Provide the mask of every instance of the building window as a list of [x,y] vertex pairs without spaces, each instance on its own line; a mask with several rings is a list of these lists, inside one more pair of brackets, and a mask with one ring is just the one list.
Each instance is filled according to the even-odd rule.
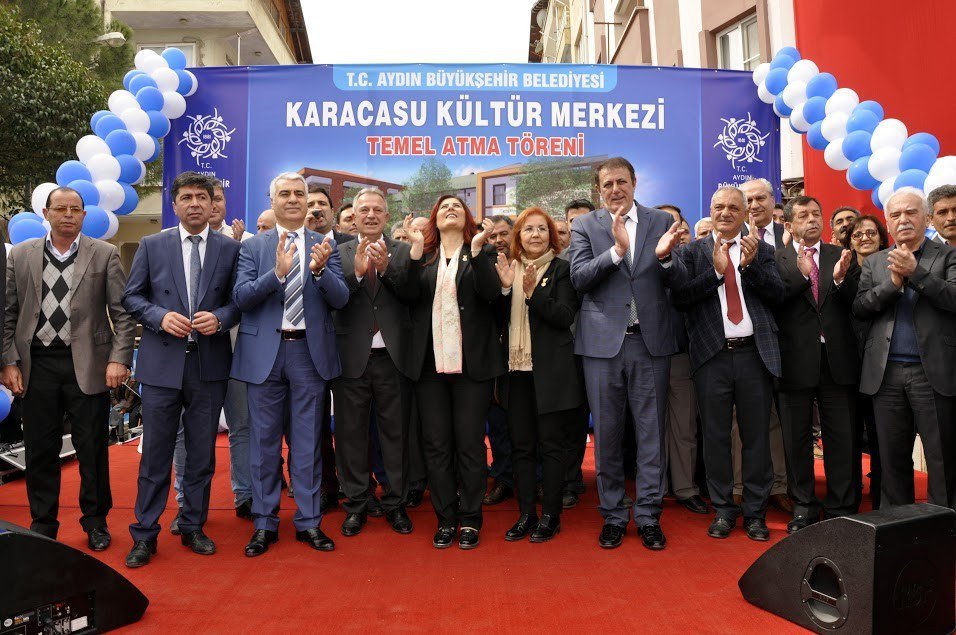
[[493,206],[504,206],[506,203],[506,184],[494,184],[493,186],[492,201]]
[[165,44],[151,44],[138,46],[138,50],[150,49],[160,54],[167,48],[174,47],[180,49],[185,54],[187,61],[187,67],[196,67],[196,44],[184,42],[173,42]]
[[760,62],[760,57],[757,16],[753,15],[735,24],[717,35],[718,65],[721,69],[752,71]]

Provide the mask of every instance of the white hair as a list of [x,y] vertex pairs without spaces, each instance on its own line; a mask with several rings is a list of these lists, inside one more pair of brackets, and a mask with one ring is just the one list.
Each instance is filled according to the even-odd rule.
[[388,210],[388,204],[387,199],[383,191],[375,186],[363,188],[356,193],[352,200],[352,206],[357,208],[357,203],[360,197],[367,195],[372,195],[379,196],[383,201],[386,213]]
[[905,186],[895,191],[887,200],[884,206],[884,217],[887,214],[892,201],[902,196],[908,195],[916,197],[918,201],[919,208],[924,214],[929,214],[930,210],[928,202],[922,190],[909,186]]
[[699,232],[701,227],[702,223],[707,222],[712,222],[712,219],[709,217],[704,217],[697,221],[694,226],[694,232],[695,234]]
[[756,179],[751,179],[741,184],[741,189],[750,183],[758,183],[764,187],[772,195],[774,190],[773,186],[767,179],[763,178],[754,178]]
[[273,179],[270,184],[269,191],[270,199],[274,199],[276,195],[278,183],[284,180],[293,180],[301,182],[303,186],[303,190],[307,191],[307,184],[304,176],[297,172],[287,172],[280,174]]
[[741,189],[735,186],[731,185],[725,185],[717,189],[712,196],[711,200],[711,204],[713,204],[713,201],[717,194],[724,192],[731,192],[737,194],[741,199],[746,207],[746,197]]

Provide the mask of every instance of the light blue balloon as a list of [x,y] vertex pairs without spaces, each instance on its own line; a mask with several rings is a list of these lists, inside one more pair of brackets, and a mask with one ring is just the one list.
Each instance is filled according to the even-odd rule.
[[904,145],[899,162],[901,173],[910,170],[916,170],[929,173],[939,154],[928,145],[920,143],[915,143],[908,145]]
[[903,187],[913,187],[922,190],[926,179],[928,175],[925,171],[913,169],[902,171],[897,177],[894,182],[894,191],[898,190]]
[[68,186],[80,193],[81,198],[83,202],[84,208],[90,205],[97,205],[99,202],[99,192],[93,183],[89,180],[76,180],[69,183]]
[[778,94],[775,99],[774,106],[777,112],[780,116],[785,117],[789,117],[793,109],[784,102],[782,94]]
[[845,157],[852,162],[871,153],[871,148],[870,144],[872,135],[868,132],[863,130],[857,130],[848,134],[845,138],[842,145],[842,150]]
[[130,82],[128,90],[135,95],[140,89],[147,87],[158,87],[157,83],[149,75],[143,74],[133,78]]
[[108,231],[109,225],[109,218],[105,210],[98,206],[87,206],[86,211],[86,215],[82,224],[82,233],[93,238],[100,238]]
[[14,225],[8,227],[11,243],[15,245],[34,238],[41,238],[47,235],[47,231],[39,220],[26,219]]
[[119,208],[114,211],[114,214],[118,216],[126,215],[134,211],[138,204],[139,200],[136,190],[130,185],[126,183],[121,183],[125,194],[124,201]]
[[877,116],[879,120],[883,119],[885,115],[882,105],[875,101],[871,100],[860,102],[855,110],[868,110]]
[[125,74],[123,81],[123,85],[129,92],[131,82],[133,78],[146,74],[145,72],[137,69],[132,69]]
[[827,99],[822,97],[816,97],[807,100],[804,105],[804,117],[810,125],[821,121],[825,118],[826,114],[825,110]]
[[788,56],[796,61],[802,59],[800,54],[797,48],[790,46],[786,46],[788,47],[783,47],[777,51],[774,57],[778,57],[784,55]]
[[106,136],[105,141],[114,157],[119,155],[132,154],[136,151],[136,141],[132,134],[126,130],[114,130]]
[[91,174],[87,167],[79,161],[75,160],[68,160],[60,165],[56,172],[55,178],[57,185],[64,186],[72,181],[79,180],[91,180]]
[[106,110],[100,110],[93,114],[90,120],[90,124],[91,130],[95,130],[96,124],[104,117],[108,115],[113,115],[112,111]]
[[917,133],[910,136],[904,143],[902,147],[904,149],[913,144],[923,144],[928,146],[933,149],[938,157],[940,150],[940,142],[935,136],[929,133]]
[[115,157],[120,164],[121,172],[118,181],[130,184],[139,179],[142,175],[143,166],[137,158],[130,154],[122,154]]
[[861,190],[871,190],[879,187],[880,181],[873,177],[869,171],[868,164],[869,154],[852,162],[847,172],[847,179],[850,185],[856,189]]
[[8,417],[11,410],[12,404],[11,398],[6,394],[8,393],[4,392],[0,396],[0,421],[4,420]]
[[827,140],[822,133],[822,121],[815,122],[817,123],[812,124],[807,134],[807,143],[813,148],[819,150],[825,150],[829,142]]
[[880,200],[879,193],[879,188],[872,190],[871,200],[874,206],[881,210],[883,209],[883,205]]
[[795,64],[796,60],[790,56],[778,54],[770,63],[770,69],[774,70],[779,68],[788,70]]
[[35,221],[41,224],[43,219],[37,213],[26,211],[16,213],[8,222],[8,231],[21,222],[29,220]]
[[161,91],[155,87],[148,86],[139,90],[136,94],[136,98],[141,107],[146,111],[153,110],[161,110],[164,103],[164,99]]
[[819,73],[808,82],[807,87],[807,95],[808,99],[815,97],[822,97],[827,100],[837,90],[838,86],[836,79],[831,73]]
[[192,90],[194,82],[194,78],[184,70],[175,70],[178,76],[180,81],[176,91],[184,96]]
[[853,110],[848,119],[847,124],[847,132],[864,131],[871,134],[881,120],[875,113],[867,109],[862,109],[858,106]]
[[782,92],[787,85],[788,81],[787,80],[788,70],[785,68],[777,68],[770,71],[764,81],[766,87],[769,92],[775,96]]
[[182,50],[172,47],[164,50],[161,55],[166,61],[169,67],[174,70],[178,70],[185,69],[187,64],[187,59],[185,54]]
[[150,120],[150,125],[147,133],[154,138],[161,138],[168,134],[170,127],[170,121],[162,112],[155,110],[148,110],[147,114]]
[[114,114],[102,116],[93,128],[94,133],[99,137],[104,139],[110,133],[116,130],[126,130],[126,125],[119,117]]

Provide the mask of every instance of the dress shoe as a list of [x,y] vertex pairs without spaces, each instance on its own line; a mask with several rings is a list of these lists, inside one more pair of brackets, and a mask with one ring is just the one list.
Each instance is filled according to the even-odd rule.
[[181,534],[179,527],[179,523],[181,519],[183,509],[179,508],[175,517],[170,525],[170,533],[177,536]]
[[709,505],[698,495],[694,495],[690,497],[682,499],[678,498],[677,502],[691,512],[699,514],[708,514],[710,511]]
[[302,531],[296,531],[296,540],[307,544],[314,549],[321,551],[334,551],[334,542],[327,536],[323,533],[319,527],[315,527]]
[[201,555],[211,555],[216,552],[216,548],[214,542],[200,530],[197,530],[181,535],[181,541],[183,545],[188,547],[195,553]]
[[379,498],[374,493],[370,493],[367,502],[367,515],[374,517],[381,517],[385,515],[385,511]]
[[562,509],[570,509],[576,506],[579,499],[579,495],[575,492],[568,491],[563,493],[562,500]]
[[111,535],[106,527],[96,527],[88,532],[88,546],[90,550],[97,552],[103,551],[107,549],[111,542]]
[[638,527],[638,533],[642,540],[643,545],[647,548],[653,550],[661,550],[665,548],[666,544],[666,538],[659,524],[653,523],[644,526]]
[[406,500],[406,507],[413,508],[418,507],[423,502],[424,491],[419,489],[414,489],[409,491]]
[[715,519],[709,527],[707,531],[708,536],[714,538],[723,539],[728,537],[735,526],[735,521],[718,516]]
[[444,549],[450,547],[454,539],[458,529],[454,526],[440,526],[436,532],[433,539],[433,546],[438,549]]
[[134,544],[125,561],[126,566],[130,568],[137,568],[146,565],[150,560],[152,555],[157,552],[157,545],[156,540],[137,540]]
[[620,547],[627,528],[616,525],[606,524],[603,527],[599,536],[599,544],[602,548],[609,549]]
[[278,532],[261,529],[254,530],[254,532],[250,541],[245,548],[245,555],[248,557],[254,557],[259,556],[266,552],[271,544],[278,542]]
[[400,534],[412,534],[413,526],[412,522],[403,507],[400,507],[396,509],[386,512],[386,519],[389,523],[394,531]]
[[459,549],[468,550],[476,548],[479,544],[479,533],[477,529],[466,527],[462,527],[459,536]]
[[545,513],[541,518],[537,525],[531,533],[530,542],[535,543],[541,543],[549,541],[560,532],[560,522],[559,518]]
[[749,518],[744,521],[743,526],[749,539],[757,541],[768,541],[770,536],[769,530],[766,525],[764,519],[758,518]]
[[501,482],[496,481],[491,490],[487,492],[482,501],[483,505],[495,505],[500,503],[514,495],[513,488]]
[[793,514],[794,510],[792,501],[787,494],[777,494],[769,496],[768,505],[787,514]]
[[337,498],[328,492],[324,492],[320,494],[319,506],[320,504],[320,510],[324,513],[329,509],[333,508],[338,506],[338,502]]
[[365,514],[353,513],[348,513],[341,527],[341,532],[343,536],[350,537],[358,535],[361,531],[367,519]]
[[247,500],[240,503],[235,509],[236,517],[248,520],[253,520],[252,505],[252,500]]
[[819,521],[818,518],[804,515],[797,515],[787,523],[787,530],[788,534],[793,534]]
[[534,528],[538,521],[537,517],[529,514],[522,514],[517,521],[505,534],[505,540],[511,542],[520,540],[526,537]]

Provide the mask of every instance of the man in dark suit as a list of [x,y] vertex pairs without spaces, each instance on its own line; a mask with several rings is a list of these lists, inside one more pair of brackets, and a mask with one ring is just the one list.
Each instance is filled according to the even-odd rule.
[[871,321],[865,346],[860,391],[873,396],[875,418],[882,470],[882,507],[914,503],[912,450],[915,434],[920,434],[928,469],[928,502],[956,509],[956,441],[953,427],[956,420],[956,249],[925,239],[930,213],[929,205],[920,191],[913,188],[901,188],[885,203],[884,212],[888,231],[897,245],[871,255],[864,262],[853,312],[858,319]]
[[228,381],[232,354],[229,329],[236,324],[240,315],[231,297],[239,243],[209,228],[214,183],[207,176],[187,171],[176,177],[171,188],[174,210],[181,223],[175,228],[143,238],[136,254],[123,299],[124,306],[144,327],[137,360],[136,378],[142,385],[142,410],[145,423],[135,508],[136,522],[129,527],[134,543],[125,563],[134,568],[147,564],[155,552],[160,526],[158,522],[166,506],[177,431],[181,421],[185,431],[186,463],[182,481],[183,501],[179,527],[182,544],[201,556],[215,553],[215,543],[202,531],[207,517],[211,482],[215,465],[215,442]]
[[956,185],[944,185],[932,190],[927,197],[932,216],[932,223],[937,232],[936,242],[949,245],[951,247],[956,247]]
[[753,231],[744,237],[741,232],[747,213],[743,192],[732,186],[718,188],[712,198],[711,212],[715,234],[681,248],[679,255],[685,266],[687,277],[673,291],[674,304],[686,313],[690,355],[704,435],[704,456],[708,488],[717,515],[707,532],[714,538],[728,538],[741,511],[732,498],[734,480],[731,447],[732,420],[735,407],[742,444],[743,504],[744,528],[751,540],[769,540],[765,514],[773,476],[770,458],[768,422],[772,398],[772,377],[780,375],[781,365],[776,323],[770,309],[782,299],[783,286],[774,262],[772,248],[759,240]]
[[667,213],[639,205],[634,198],[636,179],[632,164],[620,156],[604,162],[597,170],[596,179],[605,207],[579,218],[572,224],[571,265],[572,282],[584,300],[577,320],[576,354],[582,355],[589,403],[595,424],[595,458],[600,509],[605,522],[598,541],[602,548],[615,548],[621,544],[630,515],[625,505],[623,450],[625,403],[630,403],[637,442],[637,477],[633,516],[645,548],[662,550],[667,543],[660,525],[666,473],[664,426],[671,356],[677,349],[665,291],[683,266],[669,255],[680,239],[679,226]]
[[369,421],[374,399],[377,432],[389,485],[381,500],[388,522],[397,533],[406,534],[412,532],[412,524],[405,510],[405,469],[411,383],[419,374],[410,362],[408,338],[412,330],[408,304],[417,298],[420,261],[424,239],[421,233],[407,228],[412,246],[382,235],[389,215],[384,193],[376,188],[364,188],[352,199],[360,237],[338,247],[345,282],[350,294],[346,305],[333,313],[343,374],[332,383],[336,402],[336,458],[347,501],[345,505],[346,514],[341,531],[344,536],[358,535],[366,521],[369,492]]
[[[814,197],[798,196],[786,204],[783,214],[787,229],[793,237],[793,245],[776,250],[775,258],[784,287],[784,300],[777,311],[782,362],[782,375],[779,383],[780,409],[787,458],[790,490],[794,501],[793,519],[788,523],[788,533],[794,533],[819,520],[821,508],[826,518],[854,514],[857,510],[857,455],[854,445],[854,429],[859,363],[850,313],[859,280],[859,271],[851,251],[821,242],[824,221],[820,204]],[[813,401],[818,404],[823,439],[827,494],[822,504],[816,497],[813,446]]]

